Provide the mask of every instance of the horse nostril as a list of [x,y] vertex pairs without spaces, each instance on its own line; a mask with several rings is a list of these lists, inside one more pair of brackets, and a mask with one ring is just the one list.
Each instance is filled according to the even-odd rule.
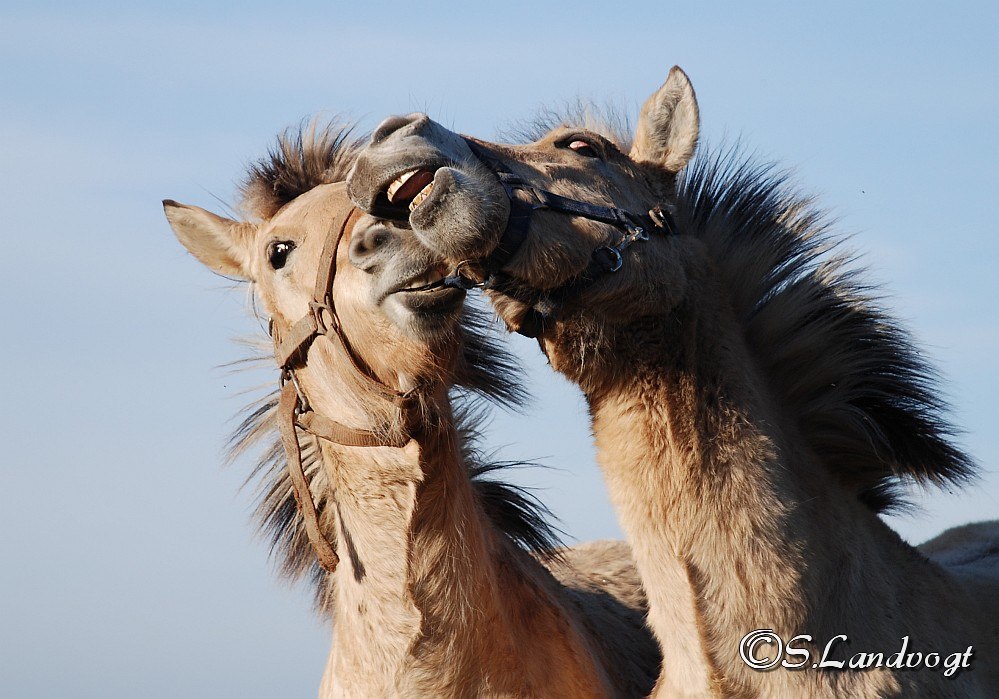
[[413,120],[409,117],[399,116],[390,116],[381,122],[372,134],[371,141],[371,145],[375,145],[383,141],[395,132],[409,124]]
[[349,256],[352,263],[358,266],[364,265],[381,248],[387,244],[391,237],[389,231],[380,224],[369,228],[358,235],[354,235],[349,248]]
[[425,114],[417,113],[404,116],[391,116],[382,121],[375,130],[370,139],[370,144],[375,145],[382,142],[396,132],[405,127],[412,125],[414,127],[410,130],[417,131],[430,120]]

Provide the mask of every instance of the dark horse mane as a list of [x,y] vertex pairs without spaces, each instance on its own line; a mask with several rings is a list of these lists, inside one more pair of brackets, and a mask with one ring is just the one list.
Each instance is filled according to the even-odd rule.
[[[478,447],[478,433],[474,426],[482,423],[482,399],[501,405],[518,406],[526,400],[526,394],[516,379],[518,366],[512,356],[487,336],[488,325],[483,313],[467,308],[458,340],[463,350],[454,374],[447,377],[464,461],[481,507],[493,526],[517,546],[545,557],[555,555],[561,542],[551,523],[551,513],[528,491],[493,477],[496,472],[517,464],[490,460]],[[230,462],[251,451],[258,459],[246,482],[255,484],[257,503],[255,517],[263,534],[270,540],[270,553],[278,559],[281,572],[294,579],[309,576],[315,584],[318,607],[328,610],[332,586],[326,572],[320,568],[310,545],[294,499],[276,421],[277,389],[243,409],[240,421],[229,441]],[[288,203],[317,186],[344,180],[365,138],[356,136],[352,125],[332,121],[325,124],[311,122],[283,133],[265,158],[251,165],[242,188],[241,208],[250,215],[262,219],[270,218]],[[328,502],[330,486],[322,469],[315,438],[302,432],[300,436],[304,464],[327,537],[334,541],[336,529]],[[268,345],[260,345],[251,358],[235,363],[241,366],[274,366]]]
[[[746,338],[787,416],[795,419],[805,439],[827,468],[873,510],[881,512],[904,507],[906,483],[963,484],[975,474],[974,463],[953,442],[954,430],[945,418],[946,405],[939,395],[937,376],[915,348],[907,332],[880,306],[876,288],[867,285],[822,214],[790,185],[788,176],[773,166],[754,163],[735,150],[700,152],[678,181],[676,218],[682,235],[695,235],[706,242],[728,287],[732,305],[744,328]],[[354,136],[351,126],[312,124],[284,134],[266,158],[251,166],[244,188],[244,210],[265,220],[295,198],[318,185],[344,179],[363,140]],[[285,475],[284,454],[275,436],[272,398],[248,409],[230,444],[234,455],[261,444],[265,445],[252,477],[258,484],[257,518],[286,574],[296,577],[312,573],[321,606],[327,602],[330,588],[309,547]],[[533,497],[511,486],[482,478],[496,468],[479,459],[472,440],[465,443],[469,472],[489,518],[514,541],[529,549],[551,551],[557,539],[546,520],[547,512]],[[455,385],[502,402],[515,402],[519,391],[509,376],[513,366],[508,356],[490,348],[482,334],[472,329],[465,333],[465,362]],[[311,443],[302,446],[321,509],[328,489]],[[469,328],[482,321],[470,316]]]
[[[798,423],[803,436],[828,469],[877,513],[906,508],[906,483],[962,485],[974,477],[977,466],[953,441],[956,431],[946,419],[947,405],[940,397],[939,378],[914,345],[908,333],[882,308],[877,289],[862,280],[863,273],[811,199],[800,194],[791,184],[788,174],[771,164],[756,163],[738,148],[702,149],[678,178],[675,214],[680,234],[696,236],[706,243],[728,289],[733,309],[742,323],[748,343],[774,389],[786,416]],[[557,110],[543,110],[534,118],[508,128],[505,133],[517,142],[534,142],[559,125],[597,130],[628,152],[630,123],[623,111],[577,101]]]
[[940,398],[939,378],[919,352],[906,331],[882,308],[876,289],[861,280],[862,273],[821,212],[789,184],[789,176],[772,165],[755,163],[736,148],[715,150],[697,156],[678,181],[676,220],[681,233],[704,239],[727,287],[732,306],[742,323],[748,343],[776,393],[785,415],[796,421],[804,437],[824,464],[870,507],[879,512],[905,508],[905,483],[913,482],[943,486],[949,483],[963,484],[975,475],[975,463],[952,442],[955,431],[946,419],[947,404]]

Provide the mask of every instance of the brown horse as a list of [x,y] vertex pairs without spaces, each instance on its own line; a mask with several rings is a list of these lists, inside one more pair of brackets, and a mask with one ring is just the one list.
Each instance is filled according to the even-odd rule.
[[[452,404],[452,385],[507,402],[518,397],[507,356],[484,340],[474,316],[463,310],[463,291],[416,289],[436,277],[439,260],[406,233],[354,210],[340,183],[357,148],[345,132],[333,129],[283,138],[271,157],[251,170],[243,204],[256,221],[232,221],[195,207],[164,201],[167,218],[181,242],[203,263],[220,274],[250,281],[278,339],[276,350],[287,379],[280,403],[274,400],[252,412],[237,436],[240,449],[274,434],[276,423],[286,420],[288,456],[274,445],[265,456],[263,498],[258,512],[291,574],[315,573],[320,606],[332,614],[335,632],[321,697],[442,696],[643,696],[652,688],[659,664],[658,648],[644,624],[645,601],[626,545],[601,541],[557,551],[542,508],[519,489],[482,477],[498,468],[482,460],[469,437],[476,411]],[[299,342],[300,318],[312,319],[319,303],[327,332]],[[294,501],[296,464],[311,480],[299,493],[301,514]],[[316,550],[329,570],[316,567]],[[405,391],[406,401],[392,400]]]
[[[775,170],[724,156],[707,157],[685,170],[698,142],[700,114],[686,74],[674,67],[664,85],[646,101],[630,144],[570,118],[526,145],[501,145],[461,136],[418,114],[387,119],[375,132],[348,179],[351,197],[364,210],[408,221],[417,237],[453,264],[452,286],[483,283],[509,327],[537,337],[553,367],[581,386],[588,401],[601,465],[649,597],[650,621],[665,655],[657,692],[663,696],[778,696],[782,697],[993,696],[999,693],[999,667],[991,659],[999,649],[999,526],[985,523],[935,543],[931,560],[903,542],[876,514],[900,502],[901,483],[962,483],[973,473],[969,459],[952,445],[930,371],[904,333],[857,278],[809,201],[795,194]],[[919,653],[916,670],[886,662],[903,644]],[[776,672],[757,672],[766,652],[778,663]],[[772,633],[787,641],[803,633],[785,652]]]

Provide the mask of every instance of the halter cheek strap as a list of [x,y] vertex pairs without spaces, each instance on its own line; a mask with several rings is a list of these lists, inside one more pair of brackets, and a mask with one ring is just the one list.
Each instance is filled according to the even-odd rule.
[[[453,274],[444,280],[444,285],[465,289],[480,287],[496,290],[526,304],[529,310],[515,331],[529,337],[537,337],[544,333],[545,327],[560,306],[605,274],[618,272],[623,266],[625,250],[635,243],[647,241],[651,230],[667,235],[675,234],[676,227],[668,208],[656,205],[647,214],[638,215],[622,209],[593,204],[569,198],[531,186],[509,170],[505,164],[493,156],[474,139],[464,137],[465,141],[474,156],[496,175],[510,201],[509,217],[497,247],[489,256],[476,262],[486,271],[485,280],[472,279],[463,273],[466,263],[459,265]],[[502,271],[527,239],[533,213],[541,209],[607,223],[621,230],[621,235],[596,248],[586,269],[562,286],[544,291],[532,288]]]
[[[281,370],[281,390],[277,413],[282,442],[288,457],[288,470],[298,508],[303,518],[307,536],[321,566],[330,573],[335,570],[339,560],[334,547],[320,527],[319,515],[304,468],[297,430],[302,430],[322,439],[348,447],[403,447],[411,440],[409,412],[419,387],[408,392],[400,392],[379,381],[354,351],[343,331],[333,300],[332,287],[336,273],[336,256],[341,240],[350,233],[362,212],[352,207],[335,220],[320,257],[320,265],[309,313],[282,333],[271,323],[269,330],[273,340],[275,358]],[[313,343],[319,336],[325,336],[339,344],[354,370],[368,388],[396,406],[404,412],[405,432],[392,436],[349,426],[313,411],[298,382],[295,370],[307,364],[309,351]]]

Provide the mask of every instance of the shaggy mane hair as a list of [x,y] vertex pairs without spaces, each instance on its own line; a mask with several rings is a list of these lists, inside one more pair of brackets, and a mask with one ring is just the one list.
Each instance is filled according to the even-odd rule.
[[947,406],[939,396],[938,377],[914,346],[908,333],[881,307],[876,288],[863,282],[853,254],[842,250],[842,239],[833,235],[825,215],[789,185],[788,174],[768,164],[755,164],[735,148],[700,153],[682,174],[678,183],[676,219],[680,234],[704,239],[729,291],[730,300],[756,358],[772,385],[784,414],[794,420],[820,460],[876,512],[905,508],[905,482],[938,485],[963,484],[974,476],[975,464],[952,441],[955,431],[945,418]]
[[[451,399],[461,452],[476,496],[491,525],[514,545],[543,559],[558,558],[562,544],[559,531],[552,525],[552,513],[528,490],[495,478],[498,471],[526,464],[494,461],[480,450],[477,426],[483,421],[482,398],[501,405],[520,405],[526,396],[512,378],[516,363],[502,348],[492,347],[486,352],[487,342],[477,333],[482,319],[473,316],[464,326],[467,340],[462,364],[471,368],[455,377],[458,382],[451,390]],[[270,542],[270,554],[278,560],[281,573],[293,580],[308,576],[314,583],[317,607],[325,611],[331,610],[333,586],[327,572],[319,566],[295,500],[277,422],[278,389],[242,409],[240,421],[229,440],[227,460],[231,463],[248,453],[257,453],[257,460],[246,482],[253,485],[257,502],[254,514],[261,532]],[[309,480],[323,530],[329,541],[336,541],[336,527],[330,495],[333,489],[322,466],[317,437],[299,431],[303,468]],[[260,348],[256,356],[236,362],[241,368],[273,366],[268,344],[253,344]]]
[[[824,214],[791,186],[788,174],[771,164],[754,163],[737,148],[702,149],[679,177],[675,216],[680,234],[704,239],[728,289],[732,306],[743,327],[750,347],[769,380],[786,417],[797,422],[802,433],[823,464],[876,512],[905,510],[907,481],[937,486],[963,485],[974,477],[977,466],[953,441],[956,432],[946,419],[947,405],[940,397],[939,378],[917,350],[906,331],[881,307],[876,288],[865,283],[853,255],[843,250],[842,239],[834,235]],[[504,132],[515,142],[534,142],[556,127],[578,127],[596,131],[616,142],[623,153],[629,152],[632,138],[629,119],[622,112],[576,102],[558,111],[542,110],[536,118]]]
[[[528,396],[516,378],[521,373],[514,357],[487,337],[488,321],[481,312],[467,307],[455,342],[461,343],[462,353],[451,375],[441,378],[450,384],[456,423],[465,464],[482,509],[494,527],[513,544],[544,558],[557,557],[561,544],[558,532],[550,522],[551,512],[527,490],[492,477],[496,473],[517,463],[491,461],[479,450],[476,426],[482,419],[481,399],[509,407],[523,406]],[[314,581],[317,605],[324,610],[331,609],[332,580],[318,564],[294,498],[276,417],[279,390],[275,391],[246,407],[228,445],[228,459],[231,463],[250,451],[258,454],[257,462],[246,482],[255,484],[257,503],[255,515],[262,533],[270,540],[271,555],[278,558],[281,572],[294,580],[308,575]],[[321,126],[314,121],[295,131],[284,132],[265,158],[251,165],[243,187],[243,209],[261,219],[270,218],[288,203],[317,186],[344,180],[365,138],[354,138],[354,126],[331,122]],[[331,487],[322,468],[317,438],[307,433],[299,432],[303,466],[310,482],[324,532],[334,542],[336,529],[330,498]],[[244,342],[254,356],[233,363],[236,368],[274,367],[269,343]]]
[[281,208],[299,196],[320,185],[344,181],[367,138],[367,134],[356,134],[356,124],[340,121],[336,117],[324,123],[316,120],[305,122],[296,129],[289,129],[279,135],[275,144],[268,152],[267,156],[251,164],[241,187],[241,209],[251,216],[265,220],[272,218]]

